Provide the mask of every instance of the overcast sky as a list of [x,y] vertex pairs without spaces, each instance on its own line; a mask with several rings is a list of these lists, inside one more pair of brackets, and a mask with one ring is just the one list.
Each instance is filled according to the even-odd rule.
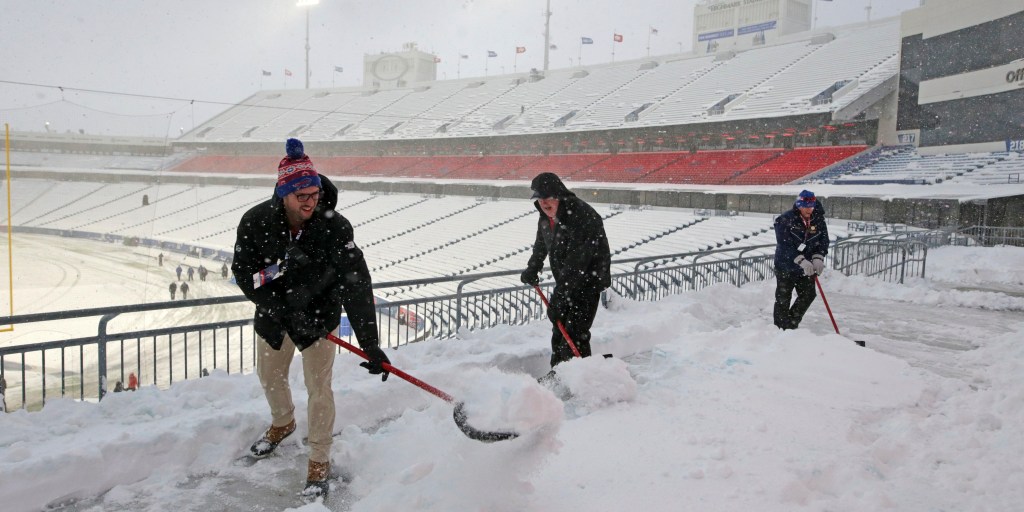
[[[291,0],[0,0],[0,32],[4,46],[4,64],[0,68],[0,119],[16,131],[43,131],[48,121],[50,130],[124,133],[128,126],[139,135],[175,137],[262,88],[304,88],[306,11]],[[438,79],[475,76],[492,75],[543,67],[544,0],[323,0],[310,10],[310,54],[311,88],[361,85],[363,55],[400,50],[405,42],[417,42],[420,49],[440,56]],[[595,43],[582,48],[584,65],[611,61],[612,33],[622,34],[625,40],[615,46],[615,61],[646,56],[650,26],[659,31],[649,39],[652,56],[690,50],[694,0],[551,0],[551,42],[559,47],[549,55],[551,69],[578,64],[580,36],[592,37]],[[835,26],[864,20],[868,0],[817,1],[818,26]],[[873,0],[872,19],[887,17],[919,5],[919,0]],[[111,92],[182,99],[174,102],[115,95]],[[516,45],[528,48],[514,62]],[[499,53],[497,58],[486,59],[488,49]],[[104,93],[82,92],[70,89],[89,89]]]

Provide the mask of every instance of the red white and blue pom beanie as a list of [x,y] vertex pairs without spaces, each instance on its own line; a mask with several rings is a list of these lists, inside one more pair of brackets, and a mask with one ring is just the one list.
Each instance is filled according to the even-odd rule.
[[287,156],[280,161],[279,165],[277,182],[275,192],[278,197],[283,198],[297,190],[305,188],[321,186],[321,180],[317,171],[308,157],[304,152],[304,147],[300,140],[290,137],[286,142],[286,150]]
[[797,199],[794,204],[795,207],[800,208],[811,208],[815,207],[816,203],[816,197],[814,193],[808,190],[803,190],[799,195]]

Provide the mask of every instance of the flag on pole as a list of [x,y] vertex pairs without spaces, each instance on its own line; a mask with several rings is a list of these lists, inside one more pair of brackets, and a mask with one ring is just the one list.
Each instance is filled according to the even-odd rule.
[[487,56],[490,57],[497,57],[497,53],[493,51],[489,50],[487,52]]
[[334,71],[339,73],[343,72],[343,67],[339,66],[335,66],[334,69]]
[[290,70],[286,69],[284,71],[284,75],[289,77],[292,76],[292,72]]
[[658,33],[658,29],[652,27],[651,26],[650,31],[652,35],[657,35]]
[[593,39],[589,37],[581,37],[581,44],[593,44]]
[[273,74],[269,71],[263,70],[261,70],[262,72],[262,76],[270,76]]
[[556,50],[558,49],[557,45],[553,44],[552,43],[549,47],[550,50]]
[[617,34],[613,34],[613,41],[616,42],[623,42],[623,35]]
[[434,63],[439,63],[441,62],[441,58],[435,56],[434,59]]
[[462,59],[469,59],[469,55],[465,54],[461,54],[460,57]]
[[516,54],[526,53],[526,47],[517,46],[515,52],[516,50]]

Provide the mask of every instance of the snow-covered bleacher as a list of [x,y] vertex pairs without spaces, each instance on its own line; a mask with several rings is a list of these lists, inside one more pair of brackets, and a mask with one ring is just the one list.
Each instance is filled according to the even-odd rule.
[[[529,258],[535,236],[537,212],[530,200],[501,201],[467,197],[408,194],[379,194],[361,191],[341,191],[338,210],[356,226],[356,237],[377,282],[394,281],[522,269]],[[270,188],[208,185],[118,183],[111,184],[16,178],[13,211],[14,226],[50,230],[51,234],[114,235],[196,246],[230,255],[238,221],[246,209],[270,196]],[[614,259],[619,259],[708,250],[722,247],[772,243],[771,215],[712,217],[688,209],[628,208],[597,203],[593,205],[604,218]],[[456,292],[456,283],[382,290],[384,300],[423,297]],[[517,286],[517,276],[471,285],[469,289],[499,285]]]
[[50,169],[64,169],[88,171],[116,170],[121,171],[161,171],[191,157],[191,153],[182,153],[166,156],[149,156],[127,155],[41,152],[10,151],[10,161],[12,168],[49,170]]
[[829,35],[805,33],[784,37],[778,44],[743,51],[730,58],[689,55],[671,55],[602,65],[468,79],[416,83],[397,89],[349,88],[261,91],[187,134],[178,140],[201,142],[278,141],[288,135],[311,140],[364,140],[483,136],[525,133],[531,134],[628,127],[676,125],[722,119],[750,119],[837,111],[896,74],[895,57],[899,51],[898,19],[894,18],[838,29]]
[[[730,110],[726,117],[735,117],[740,110],[744,119],[752,116],[761,117],[834,111],[848,104],[861,94],[851,94],[861,81],[878,83],[883,79],[894,75],[897,71],[899,30],[898,23],[885,23],[862,28],[843,35],[843,44],[828,43],[817,45],[806,43],[809,50],[799,58],[751,91],[746,99]],[[847,91],[841,88],[829,98],[822,98],[820,103],[816,105],[811,100],[838,82],[846,82]]]
[[913,184],[936,184],[945,182],[981,184],[1019,183],[1020,175],[1024,168],[1024,160],[1019,152],[995,152],[936,154],[922,155],[911,146],[898,146],[877,151],[877,155],[866,157],[866,161],[860,162],[851,161],[837,170],[827,171],[828,176],[817,176],[814,180],[842,184],[879,184],[890,183]]

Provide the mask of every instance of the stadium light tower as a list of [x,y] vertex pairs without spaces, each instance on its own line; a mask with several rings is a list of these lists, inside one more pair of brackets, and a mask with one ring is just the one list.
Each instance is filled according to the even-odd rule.
[[305,88],[309,90],[310,81],[309,58],[310,45],[309,42],[309,27],[310,11],[312,6],[319,4],[319,0],[298,0],[297,7],[301,7],[306,9],[306,26],[305,49]]

